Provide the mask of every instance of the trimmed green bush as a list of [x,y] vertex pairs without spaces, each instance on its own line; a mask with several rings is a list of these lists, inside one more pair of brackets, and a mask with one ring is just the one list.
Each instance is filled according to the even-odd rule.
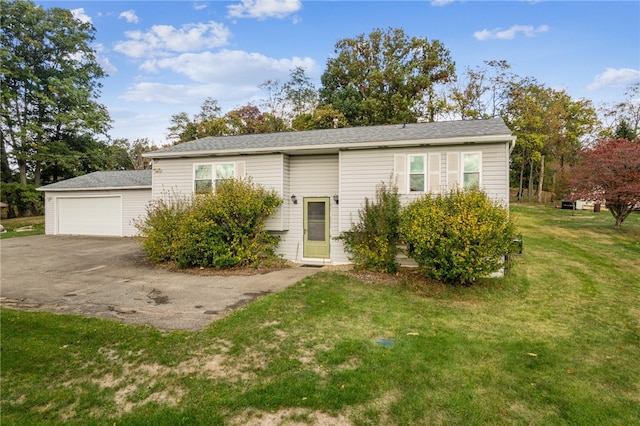
[[152,200],[146,207],[146,215],[144,219],[135,221],[134,224],[140,233],[142,249],[150,260],[154,262],[169,262],[175,260],[175,253],[173,247],[173,242],[177,237],[181,221],[187,216],[192,204],[192,198],[173,193],[167,193],[161,198]]
[[466,285],[500,270],[503,266],[504,255],[510,253],[515,235],[515,226],[509,219],[508,211],[498,203],[491,201],[485,193],[477,189],[470,190],[455,190],[445,195],[425,196],[411,203],[401,214],[400,235],[409,248],[408,255],[416,261],[425,276],[448,283],[458,283]]
[[255,185],[249,180],[227,180],[216,184],[216,193],[194,196],[183,210],[181,203],[155,201],[148,210],[148,216],[143,225],[138,227],[145,238],[143,248],[151,260],[175,262],[179,267],[207,266],[221,268],[252,265],[264,258],[275,257],[275,251],[279,238],[266,232],[265,222],[268,216],[274,213],[282,201],[276,193]]
[[385,272],[395,272],[399,266],[396,259],[398,251],[397,245],[399,240],[398,229],[400,218],[400,202],[397,185],[380,183],[376,190],[376,199],[373,203],[366,197],[364,208],[359,211],[359,222],[353,224],[350,230],[342,233],[338,238],[343,242],[345,250],[356,268]]

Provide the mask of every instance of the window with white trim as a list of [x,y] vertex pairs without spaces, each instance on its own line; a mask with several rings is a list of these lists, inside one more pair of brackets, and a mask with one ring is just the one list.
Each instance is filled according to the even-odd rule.
[[235,163],[220,163],[216,165],[216,174],[215,178],[216,182],[216,186],[224,180],[231,179],[235,178]]
[[480,181],[481,167],[481,153],[462,153],[462,176],[463,188],[467,189],[473,187],[479,187],[481,183]]
[[226,162],[228,163],[206,164],[194,164],[194,193],[201,194],[211,193],[214,188],[214,182],[216,186],[222,181],[226,179],[233,179],[235,176],[236,163],[232,162]]
[[409,155],[409,186],[410,192],[425,192],[425,188],[427,180],[426,175],[426,160],[425,155],[421,154],[422,155]]

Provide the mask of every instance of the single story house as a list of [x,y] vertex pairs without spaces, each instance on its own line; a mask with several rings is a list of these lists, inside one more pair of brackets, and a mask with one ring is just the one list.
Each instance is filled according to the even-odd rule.
[[52,234],[132,235],[136,232],[129,222],[145,213],[144,205],[149,200],[174,194],[195,194],[212,191],[218,179],[251,177],[254,183],[276,190],[284,200],[277,213],[268,219],[268,229],[281,237],[278,251],[287,259],[298,263],[341,264],[349,261],[340,241],[335,238],[355,221],[366,197],[374,199],[377,185],[395,180],[404,203],[428,193],[439,193],[455,187],[477,184],[492,198],[509,207],[509,157],[516,138],[500,118],[493,119],[420,123],[203,138],[144,154],[152,160],[152,170],[137,172],[101,172],[42,187],[46,200],[46,233]]

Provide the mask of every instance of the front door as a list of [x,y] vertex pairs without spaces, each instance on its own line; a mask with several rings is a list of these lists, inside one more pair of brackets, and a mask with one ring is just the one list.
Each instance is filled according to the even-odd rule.
[[319,197],[317,198],[304,198],[304,233],[303,256],[307,258],[329,258],[330,236],[330,222],[329,218],[330,200],[328,197]]

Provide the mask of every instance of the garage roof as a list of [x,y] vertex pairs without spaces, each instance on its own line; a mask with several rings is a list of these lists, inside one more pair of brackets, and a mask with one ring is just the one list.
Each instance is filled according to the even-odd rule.
[[511,142],[516,139],[500,117],[483,120],[466,120],[369,126],[246,135],[206,137],[143,154],[144,157],[161,158],[215,155],[245,154],[276,151],[291,153],[305,151],[353,149],[387,146],[413,146],[423,144],[477,143],[488,142]]
[[128,189],[142,189],[151,188],[152,182],[152,170],[124,170],[120,171],[100,171],[91,173],[37,188],[40,191],[61,191],[84,190]]

